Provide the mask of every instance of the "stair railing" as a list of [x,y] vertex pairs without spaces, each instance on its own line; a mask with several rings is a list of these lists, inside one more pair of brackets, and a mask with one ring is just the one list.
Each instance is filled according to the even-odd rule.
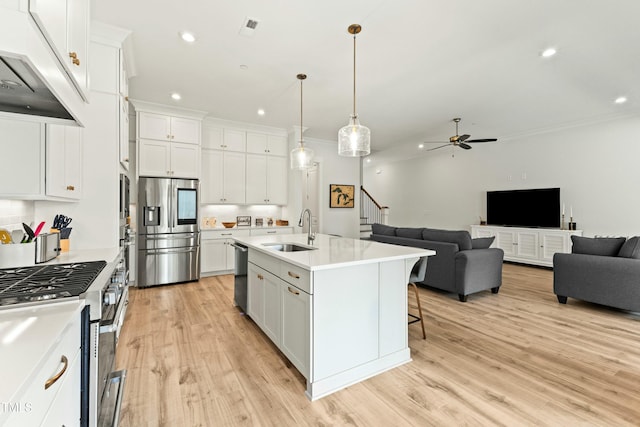
[[388,213],[389,207],[380,205],[361,185],[361,218],[366,218],[366,224],[372,224],[377,223],[384,224],[388,224]]

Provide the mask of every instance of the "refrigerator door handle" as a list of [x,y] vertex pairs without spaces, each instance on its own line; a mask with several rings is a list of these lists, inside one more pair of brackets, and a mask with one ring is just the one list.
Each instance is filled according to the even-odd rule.
[[157,241],[161,241],[181,239],[188,238],[196,238],[198,234],[197,232],[191,232],[187,233],[175,233],[159,235],[145,235],[143,238],[148,241],[152,240]]
[[196,247],[173,248],[163,249],[147,249],[143,250],[146,256],[153,255],[161,255],[170,254],[189,253],[196,252],[200,249],[197,245]]

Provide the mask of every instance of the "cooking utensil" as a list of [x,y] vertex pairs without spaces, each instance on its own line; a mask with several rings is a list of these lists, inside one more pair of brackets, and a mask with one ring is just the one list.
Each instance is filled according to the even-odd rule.
[[68,239],[70,234],[72,230],[72,228],[68,227],[70,228],[64,228],[60,230],[60,239]]
[[60,230],[64,228],[68,227],[72,220],[71,218],[61,214],[59,214],[55,216],[53,225],[52,227],[57,229]]
[[45,223],[43,220],[38,226],[35,231],[34,234],[35,237],[37,237],[40,233],[45,224]]
[[13,243],[20,243],[23,239],[25,235],[24,231],[22,230],[16,229],[18,230],[13,230],[11,233],[11,235]]
[[26,223],[22,223],[24,229],[27,234],[27,238],[25,242],[23,238],[23,242],[25,243],[29,243],[34,239],[35,235],[33,230]]
[[11,234],[6,230],[4,229],[0,229],[0,242],[3,244],[9,244],[13,243]]

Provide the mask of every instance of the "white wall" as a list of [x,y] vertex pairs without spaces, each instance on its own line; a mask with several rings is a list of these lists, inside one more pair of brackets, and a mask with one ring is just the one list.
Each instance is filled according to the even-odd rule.
[[[360,159],[338,156],[337,141],[331,141],[305,138],[305,146],[311,148],[315,152],[314,161],[319,162],[320,172],[319,184],[320,190],[319,213],[313,212],[314,216],[318,215],[320,226],[318,232],[325,234],[333,234],[345,237],[359,238],[360,199]],[[298,231],[297,223],[302,207],[301,190],[302,172],[296,171],[289,171],[289,204],[284,215],[295,220],[289,224],[294,225]],[[329,208],[329,184],[346,184],[355,186],[355,205],[354,209],[346,208]],[[290,150],[294,147],[299,138],[290,133],[289,140]]]
[[0,200],[0,227],[7,229],[11,231],[18,229],[23,230],[22,222],[28,224],[34,221],[34,201],[8,200]]
[[468,229],[469,224],[478,224],[480,215],[486,218],[486,190],[561,187],[561,203],[565,203],[568,222],[569,206],[573,206],[574,220],[586,236],[601,235],[640,235],[640,227],[640,117],[624,118],[501,142],[474,145],[472,150],[455,149],[455,157],[451,157],[452,150],[447,147],[413,159],[365,167],[364,186],[380,202],[390,207],[389,224],[396,225],[437,227],[453,229]]

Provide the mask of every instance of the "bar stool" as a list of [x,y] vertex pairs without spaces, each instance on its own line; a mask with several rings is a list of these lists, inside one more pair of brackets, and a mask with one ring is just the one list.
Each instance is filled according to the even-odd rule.
[[420,282],[424,281],[425,276],[426,272],[427,260],[428,257],[421,257],[416,263],[412,269],[409,280],[408,286],[413,288],[415,295],[417,303],[419,315],[417,316],[413,314],[409,313],[408,314],[413,320],[408,321],[408,324],[412,324],[417,322],[421,323],[423,339],[426,339],[426,335],[420,300],[418,288],[415,282]]

